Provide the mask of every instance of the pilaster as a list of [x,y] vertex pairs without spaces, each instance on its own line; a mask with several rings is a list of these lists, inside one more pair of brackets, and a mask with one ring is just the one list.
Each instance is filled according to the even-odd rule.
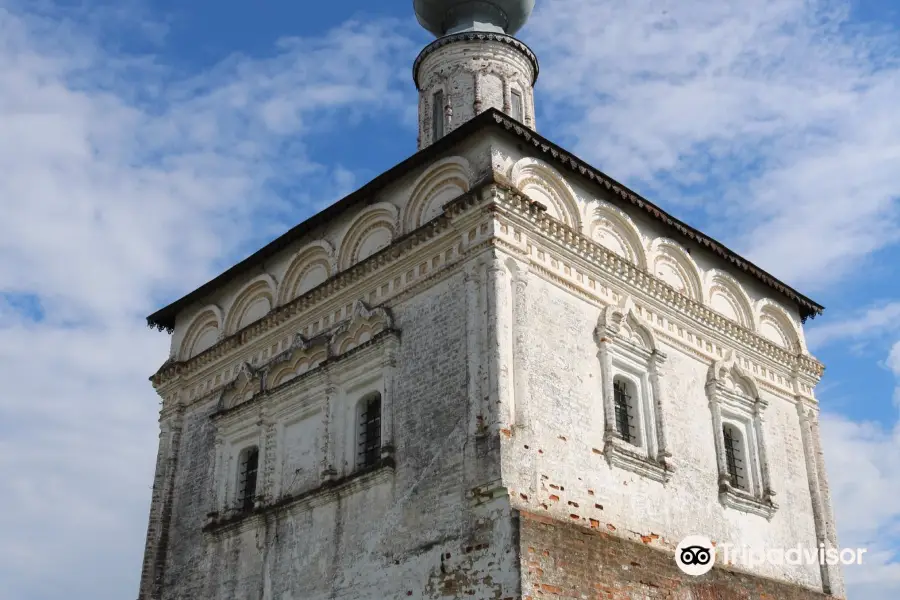
[[529,329],[527,299],[527,291],[529,271],[527,265],[518,265],[513,282],[514,335],[513,364],[514,403],[515,411],[513,423],[516,427],[525,428],[531,427],[532,421],[528,412],[531,408],[529,398],[527,336]]
[[508,428],[512,422],[515,409],[511,394],[509,357],[511,357],[512,328],[511,323],[510,296],[511,289],[507,279],[507,269],[496,250],[488,265],[487,275],[489,296],[488,300],[489,312],[488,335],[488,361],[490,377],[489,412],[490,423],[489,428],[492,433]]
[[[807,469],[809,487],[812,505],[817,546],[837,549],[837,539],[828,523],[830,508],[825,505],[823,495],[823,483],[824,471],[819,469],[825,465],[818,460],[818,431],[816,410],[799,397],[796,404],[799,418],[804,455]],[[823,564],[820,567],[823,592],[841,598],[845,596],[840,566]]]
[[153,487],[150,516],[139,593],[139,600],[156,600],[161,598],[171,517],[175,475],[177,466],[183,420],[183,409],[179,406],[162,418],[160,426],[160,441]]

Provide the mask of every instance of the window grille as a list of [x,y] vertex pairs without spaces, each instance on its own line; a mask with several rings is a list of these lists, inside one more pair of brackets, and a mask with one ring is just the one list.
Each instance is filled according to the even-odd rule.
[[239,492],[238,504],[244,510],[252,510],[256,494],[257,480],[259,457],[259,451],[257,447],[252,447],[243,451],[240,463],[239,482],[238,488]]
[[740,437],[731,426],[725,425],[723,429],[724,445],[727,471],[730,483],[734,488],[745,489],[744,467],[739,444]]
[[633,412],[631,402],[632,398],[628,392],[628,386],[624,381],[617,379],[614,382],[614,406],[616,429],[623,440],[629,443],[635,443],[636,439],[634,425],[632,424],[633,418]]
[[362,400],[360,405],[357,464],[361,469],[375,465],[380,459],[381,443],[381,394],[375,394]]

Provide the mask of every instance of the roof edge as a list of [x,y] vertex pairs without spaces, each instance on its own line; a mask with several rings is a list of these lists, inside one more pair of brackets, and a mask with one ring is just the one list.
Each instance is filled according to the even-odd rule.
[[496,127],[537,147],[554,162],[564,166],[596,184],[602,185],[618,197],[677,231],[681,237],[699,244],[789,298],[798,305],[802,322],[821,314],[825,308],[713,239],[671,215],[622,184],[495,108],[491,107],[432,144],[410,156],[360,188],[303,221],[203,285],[150,315],[146,318],[148,327],[173,332],[177,315],[183,310],[207,297],[220,287],[259,263],[275,255],[315,228],[325,224],[357,205],[371,203],[377,193],[411,170],[435,158],[462,141],[475,131],[486,126]]

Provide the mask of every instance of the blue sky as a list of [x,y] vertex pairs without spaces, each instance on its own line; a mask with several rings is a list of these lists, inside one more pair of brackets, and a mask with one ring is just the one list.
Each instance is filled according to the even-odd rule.
[[[429,36],[416,26],[409,2],[269,2],[142,0],[109,1],[0,0],[0,381],[0,600],[115,599],[136,595],[156,448],[157,399],[146,379],[168,355],[167,337],[144,328],[144,316],[203,282],[273,237],[415,152],[415,97],[410,64]],[[847,571],[851,597],[884,600],[900,598],[900,287],[898,277],[900,226],[900,9],[877,0],[685,0],[679,1],[539,0],[535,16],[520,34],[542,61],[537,102],[539,131],[766,268],[828,307],[807,329],[811,349],[829,368],[818,390],[830,476],[842,545],[870,547],[869,563]]]

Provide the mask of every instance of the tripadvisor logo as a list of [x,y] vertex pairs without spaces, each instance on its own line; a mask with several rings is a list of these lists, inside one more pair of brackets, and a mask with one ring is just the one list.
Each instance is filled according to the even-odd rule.
[[685,538],[677,545],[675,552],[675,561],[679,568],[685,573],[692,576],[699,576],[705,574],[711,570],[715,563],[716,551],[715,547],[707,537],[693,535]]
[[[790,548],[762,548],[738,547],[732,544],[720,544],[719,549],[724,565],[739,564],[750,569],[764,564],[777,565],[861,565],[867,548],[846,548],[842,549],[828,548],[822,543],[817,547],[807,548],[800,545]],[[681,571],[692,576],[704,575],[712,569],[716,560],[717,550],[708,537],[693,535],[685,538],[676,546],[675,561]]]

